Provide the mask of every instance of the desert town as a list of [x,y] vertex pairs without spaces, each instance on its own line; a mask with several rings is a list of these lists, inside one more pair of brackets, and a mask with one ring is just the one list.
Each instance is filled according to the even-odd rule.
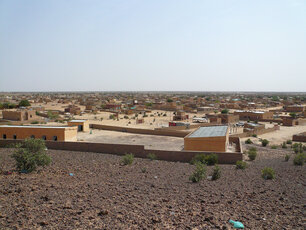
[[[141,93],[88,93],[14,94],[1,94],[0,131],[1,139],[23,139],[33,137],[41,138],[45,140],[62,141],[95,142],[100,143],[139,144],[154,148],[161,147],[165,150],[180,150],[184,149],[183,137],[201,127],[220,126],[228,126],[228,136],[240,137],[242,141],[248,138],[255,141],[254,134],[268,140],[273,144],[278,145],[288,140],[305,140],[306,109],[303,95],[284,96],[243,94],[223,95],[213,94],[203,95],[171,94],[163,93],[159,94]],[[158,140],[159,136],[164,136],[163,140],[174,137],[169,146],[164,145]],[[218,151],[218,147],[210,149],[200,149],[191,149],[189,150]]]
[[[300,201],[305,199],[305,167],[295,165],[303,165],[305,160],[306,114],[305,94],[235,93],[129,92],[92,92],[84,93],[0,93],[1,119],[0,125],[1,183],[0,227],[20,229],[35,228],[52,228],[89,226],[91,228],[113,226],[123,229],[155,228],[212,229],[232,229],[233,222],[239,228],[260,229],[299,229],[303,229],[303,205]],[[35,144],[30,140],[43,140],[52,164],[39,172],[39,177],[23,164],[13,171],[14,163],[11,156],[15,151],[12,145],[22,142]],[[50,212],[59,217],[58,221],[54,221]],[[200,186],[193,186],[187,181],[197,182]],[[239,174],[237,169],[242,169],[246,173]],[[70,219],[77,212],[78,218]],[[194,170],[196,164],[196,171],[188,178]],[[229,217],[236,221],[229,222]],[[25,196],[29,192],[33,195]]]

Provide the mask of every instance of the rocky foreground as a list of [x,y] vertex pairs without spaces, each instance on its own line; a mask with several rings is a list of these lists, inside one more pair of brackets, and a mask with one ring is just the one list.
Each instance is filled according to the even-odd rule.
[[[221,165],[222,173],[221,177],[218,181],[203,180],[199,183],[191,183],[188,179],[195,167],[186,163],[178,163],[159,161],[153,161],[136,158],[132,166],[124,166],[120,164],[122,158],[117,156],[93,153],[48,150],[53,160],[52,166],[30,174],[21,174],[14,172],[10,175],[0,174],[0,229],[234,229],[228,223],[228,219],[239,220],[244,224],[246,229],[305,229],[305,214],[306,202],[305,177],[306,171],[305,166],[294,166],[292,162],[293,154],[289,162],[284,162],[284,157],[290,150],[276,150],[258,147],[258,158],[253,162],[249,162],[247,170],[236,170],[234,165]],[[14,169],[14,161],[8,156],[12,153],[12,149],[0,149],[0,164],[4,172]],[[276,178],[272,180],[265,180],[261,178],[261,169],[266,166],[274,168],[276,172]],[[213,167],[209,166],[206,173],[211,174]]]

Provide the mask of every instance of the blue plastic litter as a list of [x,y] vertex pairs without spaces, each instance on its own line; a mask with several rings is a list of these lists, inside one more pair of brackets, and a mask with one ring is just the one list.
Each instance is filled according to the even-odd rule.
[[233,227],[236,229],[244,229],[244,225],[242,223],[237,221],[229,220],[229,223],[233,224]]
[[73,173],[69,173],[70,176],[74,176],[74,174]]

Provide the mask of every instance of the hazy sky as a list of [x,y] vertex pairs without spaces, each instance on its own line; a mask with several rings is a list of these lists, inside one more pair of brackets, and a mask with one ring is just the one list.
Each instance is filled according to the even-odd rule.
[[242,91],[306,91],[306,0],[198,0],[173,1],[161,0],[107,0],[35,0],[0,0],[0,91],[74,91],[151,90]]

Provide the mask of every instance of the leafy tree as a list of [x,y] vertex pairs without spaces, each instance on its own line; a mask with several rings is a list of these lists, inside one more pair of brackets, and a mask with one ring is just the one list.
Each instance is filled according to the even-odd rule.
[[167,102],[169,102],[169,103],[173,102],[173,100],[169,98],[168,97]]
[[28,100],[23,100],[19,102],[19,107],[26,107],[31,105]]
[[295,119],[297,116],[297,114],[293,112],[289,114],[291,118]]
[[229,110],[228,109],[224,109],[220,112],[223,114],[228,114]]

